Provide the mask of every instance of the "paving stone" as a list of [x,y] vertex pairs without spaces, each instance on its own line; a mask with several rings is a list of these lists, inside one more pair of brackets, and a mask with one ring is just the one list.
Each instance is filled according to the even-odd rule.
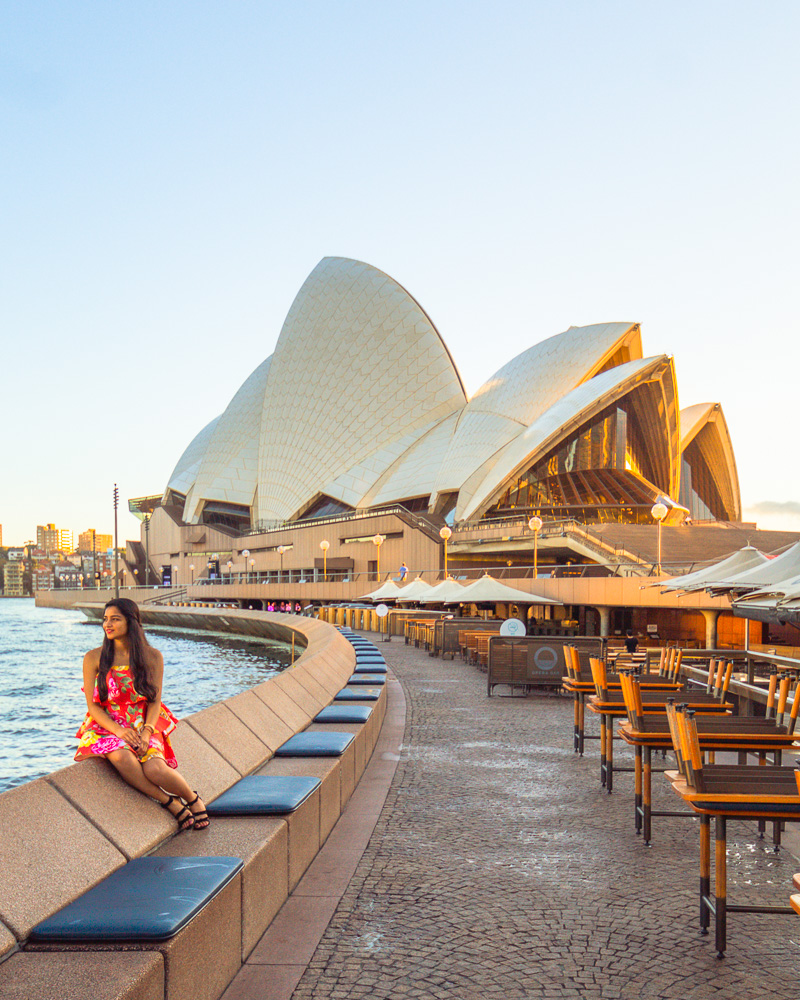
[[[402,756],[378,824],[353,877],[293,995],[294,1000],[410,1000],[417,997],[464,1000],[548,998],[594,1000],[727,1000],[746,996],[766,1000],[796,1000],[800,970],[800,925],[796,917],[735,914],[729,916],[727,957],[717,960],[712,940],[697,931],[698,825],[694,819],[656,817],[653,846],[647,850],[633,832],[633,774],[618,773],[611,797],[600,789],[597,741],[591,741],[583,759],[572,753],[572,701],[548,694],[512,698],[486,695],[485,675],[458,659],[443,662],[400,642],[383,646],[388,665],[402,683],[408,707]],[[759,841],[753,823],[729,822],[729,900],[787,905],[797,861],[786,849],[775,855],[767,841]],[[678,805],[665,780],[654,776],[654,808],[675,809]],[[633,763],[627,748],[614,748],[618,765]]]

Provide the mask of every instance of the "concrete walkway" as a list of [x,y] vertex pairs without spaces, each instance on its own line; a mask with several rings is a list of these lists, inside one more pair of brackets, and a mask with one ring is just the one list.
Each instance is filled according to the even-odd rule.
[[[315,862],[225,996],[225,1000],[307,1000],[358,998],[440,998],[444,1000],[579,998],[658,1000],[740,999],[796,1000],[800,979],[800,917],[734,914],[729,917],[727,958],[716,959],[712,937],[700,937],[697,929],[699,845],[696,819],[654,818],[654,846],[645,848],[633,832],[632,775],[617,774],[611,797],[599,787],[596,741],[581,760],[571,750],[572,702],[555,696],[486,698],[485,676],[459,660],[443,661],[396,640],[380,646],[403,689],[393,684],[382,739],[350,805]],[[787,906],[792,874],[800,864],[786,849],[775,855],[766,841],[756,840],[753,823],[730,822],[729,829],[729,901]],[[664,780],[654,776],[656,807],[675,809],[679,805]],[[404,708],[405,730],[397,761]]]

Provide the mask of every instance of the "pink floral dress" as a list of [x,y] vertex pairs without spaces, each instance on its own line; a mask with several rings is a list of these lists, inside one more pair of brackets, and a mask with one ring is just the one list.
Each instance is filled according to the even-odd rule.
[[[107,674],[108,699],[101,702],[96,683],[92,700],[101,705],[116,722],[123,726],[142,730],[148,703],[147,699],[135,690],[133,678],[128,665],[113,665]],[[80,742],[74,760],[78,761],[106,755],[121,748],[131,749],[125,741],[109,732],[87,713],[76,735]],[[177,768],[177,761],[168,737],[177,725],[177,719],[162,703],[155,731],[151,737],[149,746],[144,755],[137,755],[141,762],[157,757],[163,758],[170,768]]]

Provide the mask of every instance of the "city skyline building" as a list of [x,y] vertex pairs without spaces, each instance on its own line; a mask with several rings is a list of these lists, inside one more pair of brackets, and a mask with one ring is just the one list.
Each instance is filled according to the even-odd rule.
[[79,552],[104,552],[113,547],[113,535],[97,532],[93,528],[89,528],[78,535],[78,544],[77,548]]

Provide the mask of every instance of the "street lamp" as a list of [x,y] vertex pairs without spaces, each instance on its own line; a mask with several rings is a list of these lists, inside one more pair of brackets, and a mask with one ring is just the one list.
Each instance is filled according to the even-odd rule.
[[229,578],[228,583],[230,584],[232,581],[232,566],[233,564],[231,560],[229,559],[226,564],[228,572]]
[[447,553],[447,543],[452,534],[451,529],[445,525],[440,530],[439,534],[444,543],[444,575],[445,581],[448,577],[448,567],[447,562],[448,558]]
[[145,581],[145,586],[149,586],[149,532],[150,514],[145,514],[144,518],[145,528],[146,550]]
[[193,586],[194,578],[194,572],[195,568],[194,564],[190,564],[189,568],[191,572],[191,583]]
[[668,508],[663,502],[659,501],[651,508],[651,516],[657,521],[657,562],[655,570],[655,575],[660,576],[662,571],[661,564],[662,556],[661,529],[663,519],[668,515]]
[[178,579],[178,566],[174,564],[173,569],[173,580],[172,582],[174,587],[177,587]]
[[380,581],[380,548],[386,537],[379,534],[379,533],[373,536],[372,541],[376,547],[377,555],[377,580]]
[[[250,572],[252,575],[255,563],[255,559],[251,558],[249,561],[250,568]],[[250,582],[249,579],[248,577],[248,582]]]
[[323,577],[325,583],[327,580],[327,552],[330,547],[330,542],[327,540],[322,540],[319,544],[320,549],[323,551]]
[[528,524],[529,529],[534,532],[534,578],[538,578],[538,534],[543,525],[542,519],[538,516],[534,516],[529,519]]
[[280,558],[280,565],[279,584],[282,583],[283,571],[283,556],[288,547],[280,545],[276,548]]

